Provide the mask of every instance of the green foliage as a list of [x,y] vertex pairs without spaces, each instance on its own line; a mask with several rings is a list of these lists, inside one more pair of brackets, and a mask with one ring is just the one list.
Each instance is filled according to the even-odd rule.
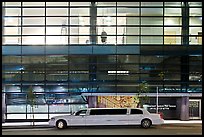
[[35,105],[36,99],[35,93],[33,92],[33,88],[31,85],[28,90],[27,95],[28,102],[31,106],[32,107]]
[[138,91],[134,97],[134,102],[139,104],[137,105],[139,106],[143,106],[143,104],[148,102],[149,101],[149,97],[146,95],[140,95],[143,94],[149,93],[150,88],[149,87],[148,83],[145,81],[144,81],[140,83],[138,87]]
[[36,97],[32,86],[30,86],[28,90],[27,95],[28,104],[30,104],[32,111],[33,119],[33,123],[32,121],[34,127],[34,106],[36,103]]

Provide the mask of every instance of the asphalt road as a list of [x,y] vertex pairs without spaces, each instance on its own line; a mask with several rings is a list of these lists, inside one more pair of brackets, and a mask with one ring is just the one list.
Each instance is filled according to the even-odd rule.
[[49,128],[45,127],[29,129],[2,129],[2,135],[202,135],[202,124],[164,124],[166,125],[156,126],[152,126],[152,127],[148,129],[144,129],[139,126],[119,126],[121,127],[113,126],[93,127],[73,127],[61,130],[59,130],[55,128]]

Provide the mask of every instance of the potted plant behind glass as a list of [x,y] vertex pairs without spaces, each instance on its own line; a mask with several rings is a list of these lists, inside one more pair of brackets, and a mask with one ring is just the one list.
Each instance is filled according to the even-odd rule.
[[35,94],[32,86],[31,85],[28,89],[27,95],[27,99],[29,106],[30,104],[31,109],[33,122],[32,123],[33,127],[35,125],[34,120],[34,106],[36,103],[36,95]]
[[149,89],[150,91],[148,83],[146,81],[142,81],[139,85],[138,87],[138,91],[134,97],[133,96],[134,102],[135,103],[138,105],[136,107],[141,108],[148,107],[145,105],[149,103],[149,96],[148,98],[147,93],[149,93]]

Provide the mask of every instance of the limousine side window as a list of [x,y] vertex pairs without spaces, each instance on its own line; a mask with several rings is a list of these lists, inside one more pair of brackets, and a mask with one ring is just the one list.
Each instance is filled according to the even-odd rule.
[[131,109],[131,113],[129,114],[143,114],[143,111],[138,109]]
[[127,114],[127,109],[100,109],[96,110],[91,110],[90,115],[120,115]]
[[75,116],[84,115],[86,115],[87,110],[81,110],[77,112],[76,112]]

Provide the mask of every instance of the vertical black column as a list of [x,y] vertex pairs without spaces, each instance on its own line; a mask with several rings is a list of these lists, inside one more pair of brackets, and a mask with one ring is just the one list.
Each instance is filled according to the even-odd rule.
[[183,2],[182,5],[182,41],[181,41],[183,46],[188,46],[189,44],[189,7],[188,2]]
[[[186,46],[186,49],[188,48],[187,46],[189,46],[189,9],[188,2],[183,2],[182,5],[182,39],[181,43],[182,41],[182,46]],[[182,93],[183,92],[187,92],[187,91],[189,84],[188,85],[189,79],[189,57],[186,53],[186,55],[182,55],[181,58],[181,83],[182,81],[181,86]]]
[[[97,43],[97,35],[96,37],[97,31],[96,27],[97,17],[97,11],[96,2],[91,2],[90,11],[90,43],[94,45]],[[89,59],[89,81],[92,82],[96,80],[96,73],[97,65],[96,67],[97,58],[95,56],[91,56],[90,54]],[[89,89],[93,89],[93,85],[91,85],[90,87],[89,85]]]
[[[184,45],[186,48],[187,49],[189,45],[189,7],[188,2],[182,2],[182,39],[181,43],[183,47]],[[189,85],[189,58],[188,54],[186,54],[181,56],[181,91],[183,92],[187,92]],[[180,113],[180,119],[183,120],[189,120],[189,97],[185,96],[186,97],[181,97],[180,102]]]
[[97,15],[97,11],[96,2],[91,2],[90,11],[90,43],[92,44],[96,44],[97,43],[97,39],[96,35],[97,33],[96,29]]

